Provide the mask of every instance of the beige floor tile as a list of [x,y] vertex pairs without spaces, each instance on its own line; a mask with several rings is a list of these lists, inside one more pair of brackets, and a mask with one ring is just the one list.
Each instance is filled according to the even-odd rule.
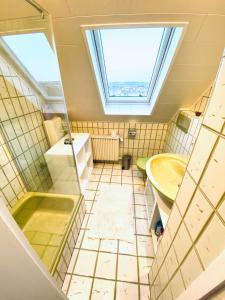
[[132,172],[134,177],[144,178],[143,177],[143,173],[142,172],[137,170],[133,170]]
[[150,233],[148,227],[148,221],[145,219],[136,219],[136,233],[139,234],[146,235],[150,235]]
[[93,215],[96,211],[97,205],[97,201],[93,201],[93,203],[91,212]]
[[114,298],[115,287],[115,283],[116,282],[107,280],[99,279],[94,279],[94,283],[92,292],[91,296],[91,300],[113,300]]
[[84,192],[84,196],[85,200],[94,200],[94,199],[96,192],[94,191],[87,190]]
[[93,204],[93,201],[87,200],[85,201],[86,213],[91,213],[92,208]]
[[122,183],[122,186],[124,186],[130,189],[133,194],[133,185],[132,184]]
[[72,273],[73,271],[73,269],[75,265],[76,260],[78,253],[78,249],[74,249],[70,262],[68,268],[67,273]]
[[116,273],[116,259],[117,255],[116,254],[106,253],[102,253],[100,252],[98,256],[98,258],[96,272],[95,276],[107,279],[115,279]]
[[[99,191],[106,188],[106,187],[110,187],[111,185],[111,183],[101,182],[99,184],[98,190],[96,194],[97,197],[96,196],[96,201],[97,199],[98,195],[99,197]],[[105,174],[104,176],[106,176]]]
[[102,175],[111,175],[112,173],[112,169],[106,169],[104,168],[102,172]]
[[134,184],[133,189],[134,187],[134,193],[143,194],[145,193],[145,186],[143,185],[138,185]]
[[149,286],[145,285],[140,285],[140,300],[148,300],[152,299],[150,297],[150,290]]
[[140,283],[148,284],[149,283],[148,276],[150,269],[151,266],[153,262],[153,259],[151,258],[146,258],[138,257],[139,274],[139,277]]
[[67,295],[70,300],[88,300],[90,295],[92,283],[92,278],[83,277],[75,275],[72,277],[68,293]]
[[132,177],[126,176],[122,176],[122,183],[128,184],[132,184]]
[[90,214],[89,219],[87,224],[86,229],[91,229],[92,224],[93,220],[92,222],[93,218],[93,214]]
[[95,190],[93,191],[97,190],[98,184],[100,182],[96,181],[98,182],[94,181],[90,181],[87,186],[87,190]]
[[97,256],[97,252],[84,250],[80,250],[77,261],[74,271],[74,273],[80,275],[93,276],[94,272],[95,264]]
[[102,173],[102,169],[100,168],[95,168],[97,167],[93,168],[92,174],[95,175],[100,175]]
[[100,249],[100,251],[104,251],[114,253],[118,252],[117,251],[117,244],[118,244],[117,240],[101,240]]
[[102,182],[109,183],[111,178],[111,175],[101,175],[100,182]]
[[153,244],[152,239],[152,237],[148,236],[137,236],[137,240],[138,254],[140,256],[150,257],[154,257],[155,256]]
[[113,169],[116,169],[121,170],[121,164],[114,164],[113,167]]
[[134,194],[135,204],[138,205],[146,205],[146,196],[141,194]]
[[85,232],[85,233],[81,247],[82,248],[90,250],[98,250],[100,241],[100,239],[93,239],[88,237],[88,231]]
[[137,269],[137,258],[133,256],[121,255],[119,255],[118,258],[118,272],[117,279],[123,281],[138,282]]
[[122,170],[114,169],[113,168],[112,175],[119,176],[123,175],[122,174]]
[[122,176],[132,176],[132,170],[122,170]]
[[136,247],[136,243],[135,238],[133,243],[124,241],[120,241],[119,244],[119,253],[126,254],[135,255],[137,254]]
[[144,185],[144,182],[143,178],[137,177],[133,177],[133,183],[136,184],[140,185]]
[[105,168],[108,169],[112,169],[114,164],[112,163],[105,163],[104,166],[104,170]]
[[[100,179],[100,174],[92,174],[90,178],[90,181],[94,181],[93,182],[101,180]],[[98,168],[98,170],[99,170],[99,169]]]
[[137,300],[138,298],[138,286],[137,284],[122,282],[117,282],[116,287],[116,300]]
[[111,182],[114,183],[121,183],[121,176],[114,176],[114,174],[111,178]]
[[135,217],[138,218],[142,218],[146,219],[147,218],[147,214],[146,207],[142,205],[135,205]]

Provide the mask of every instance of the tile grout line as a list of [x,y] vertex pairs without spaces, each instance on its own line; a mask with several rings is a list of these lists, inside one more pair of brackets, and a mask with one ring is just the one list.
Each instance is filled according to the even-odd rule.
[[99,242],[97,254],[94,268],[93,278],[91,287],[90,291],[89,300],[91,300],[92,296],[93,289],[94,283],[96,277],[95,277],[97,266],[99,254],[100,247],[101,243],[101,239],[99,239]]
[[119,253],[118,255],[119,249],[119,240],[117,240],[117,246],[116,261],[116,272],[115,276],[116,276],[115,278],[116,282],[115,280],[114,295],[114,300],[116,300],[117,290],[117,283],[118,273],[119,257]]

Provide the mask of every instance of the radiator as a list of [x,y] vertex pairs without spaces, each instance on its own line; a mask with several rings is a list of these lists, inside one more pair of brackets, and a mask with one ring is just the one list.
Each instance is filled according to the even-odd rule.
[[103,161],[118,161],[119,157],[119,136],[117,137],[108,136],[100,135],[92,135],[91,138],[92,142],[93,154],[93,158],[94,160]]

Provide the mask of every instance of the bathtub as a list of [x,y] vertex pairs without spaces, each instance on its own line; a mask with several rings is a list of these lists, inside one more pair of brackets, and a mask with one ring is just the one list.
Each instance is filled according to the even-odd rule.
[[11,210],[12,215],[34,249],[51,274],[56,280],[59,286],[62,286],[66,273],[75,245],[81,226],[85,212],[85,207],[83,198],[79,196],[74,196],[32,192],[28,192],[21,198]]

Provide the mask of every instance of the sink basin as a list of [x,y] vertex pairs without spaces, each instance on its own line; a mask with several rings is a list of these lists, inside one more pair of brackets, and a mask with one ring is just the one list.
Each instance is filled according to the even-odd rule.
[[164,153],[155,155],[149,159],[146,165],[146,169],[147,175],[152,185],[164,196],[172,203],[175,199],[180,185],[185,172],[186,166],[188,161],[188,157],[184,155],[173,154],[169,153]]

